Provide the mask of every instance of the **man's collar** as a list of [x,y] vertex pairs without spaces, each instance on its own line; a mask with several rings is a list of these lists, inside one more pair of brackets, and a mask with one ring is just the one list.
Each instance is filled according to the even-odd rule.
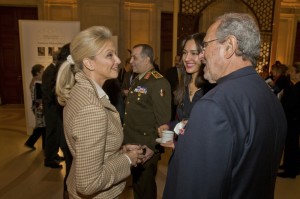
[[145,75],[145,74],[154,69],[155,68],[152,68],[148,70],[143,73],[139,74],[138,78],[139,78],[140,81]]
[[253,66],[247,66],[242,68],[241,68],[227,75],[222,77],[217,80],[217,84],[221,83],[227,80],[237,78],[243,76],[244,76],[255,73],[257,74],[257,73]]

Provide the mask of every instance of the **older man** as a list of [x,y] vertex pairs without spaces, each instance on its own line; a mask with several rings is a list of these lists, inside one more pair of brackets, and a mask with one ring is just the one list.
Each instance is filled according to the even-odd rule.
[[259,56],[260,46],[260,35],[258,27],[252,17],[247,14],[230,13],[219,17],[209,28],[203,43],[205,65],[205,78],[211,82],[217,81],[217,86],[209,92],[195,104],[188,122],[185,128],[184,135],[177,143],[174,154],[170,161],[164,195],[165,199],[194,198],[220,198],[243,199],[252,198],[269,199],[273,198],[276,176],[284,145],[286,132],[286,121],[283,109],[279,101],[255,70],[256,61]]
[[134,195],[135,199],[157,199],[157,192],[155,178],[157,170],[157,164],[160,157],[160,147],[156,140],[158,136],[158,128],[169,121],[171,117],[171,91],[169,83],[164,77],[155,70],[153,65],[154,61],[153,51],[152,47],[146,44],[139,44],[133,47],[131,57],[130,64],[132,64],[133,72],[138,73],[138,74],[130,88],[129,91],[126,103],[124,122],[124,144],[137,144],[142,145],[144,149],[146,149],[143,163],[132,169]]

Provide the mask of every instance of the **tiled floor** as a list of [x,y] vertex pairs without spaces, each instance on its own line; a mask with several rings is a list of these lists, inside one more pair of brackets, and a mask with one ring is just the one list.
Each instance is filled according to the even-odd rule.
[[[36,150],[32,151],[24,147],[24,143],[28,137],[26,134],[24,109],[22,105],[0,105],[0,179],[0,199],[58,199],[62,198],[62,193],[64,170],[51,169],[43,166],[43,154],[41,148],[41,140],[38,141]],[[278,178],[277,180],[275,194],[275,199],[300,199],[300,175],[295,179],[284,179]],[[158,198],[161,198],[165,182],[167,167],[167,162],[171,153],[168,149],[159,164],[157,179],[158,189]],[[128,181],[128,185],[119,199],[132,199],[132,191],[130,187],[130,181]]]

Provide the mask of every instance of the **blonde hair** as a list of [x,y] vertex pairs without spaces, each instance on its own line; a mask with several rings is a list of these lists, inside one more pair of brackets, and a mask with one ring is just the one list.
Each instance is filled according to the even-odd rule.
[[112,40],[112,36],[111,31],[107,28],[103,26],[93,26],[89,28],[82,31],[74,37],[70,45],[71,56],[74,63],[72,63],[69,61],[65,61],[61,66],[58,72],[56,82],[56,93],[58,101],[60,105],[64,106],[70,97],[70,93],[72,88],[75,84],[75,74],[78,72],[83,70],[83,59],[88,58],[92,59],[96,56],[99,51],[107,42]]

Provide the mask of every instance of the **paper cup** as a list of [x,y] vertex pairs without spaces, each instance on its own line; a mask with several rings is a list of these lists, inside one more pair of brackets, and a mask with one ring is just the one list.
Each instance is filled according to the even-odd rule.
[[166,130],[162,132],[162,143],[167,143],[165,142],[169,141],[173,140],[174,136],[174,133],[175,132]]

